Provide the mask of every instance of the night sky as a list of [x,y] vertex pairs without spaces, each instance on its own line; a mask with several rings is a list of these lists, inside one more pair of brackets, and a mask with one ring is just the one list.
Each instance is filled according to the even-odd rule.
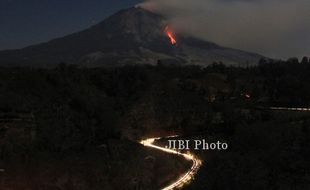
[[142,2],[138,0],[72,0],[0,0],[0,49],[5,49],[20,48],[29,45],[50,40],[56,37],[60,37],[84,29],[101,21],[108,16],[119,10],[119,9],[131,7],[140,2]]

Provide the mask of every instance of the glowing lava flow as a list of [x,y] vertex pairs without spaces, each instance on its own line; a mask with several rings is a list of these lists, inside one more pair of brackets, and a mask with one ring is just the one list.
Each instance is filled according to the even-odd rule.
[[166,152],[170,154],[174,154],[182,156],[186,159],[192,161],[193,164],[192,165],[189,171],[188,171],[177,180],[170,185],[166,187],[162,188],[162,190],[169,190],[178,189],[193,180],[194,176],[202,165],[202,161],[193,155],[189,153],[181,153],[171,149],[169,149],[154,145],[155,140],[162,139],[160,138],[149,138],[151,139],[142,140],[140,143],[145,146],[153,148]]
[[170,39],[172,45],[177,45],[177,42],[175,37],[173,33],[170,29],[169,26],[166,26],[165,31],[167,35]]

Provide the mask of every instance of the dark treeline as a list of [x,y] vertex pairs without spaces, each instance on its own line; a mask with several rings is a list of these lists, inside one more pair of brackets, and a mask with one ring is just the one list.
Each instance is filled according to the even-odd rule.
[[[123,139],[138,140],[144,136],[166,135],[176,132],[186,135],[194,135],[203,133],[228,140],[233,146],[231,152],[215,154],[211,157],[200,155],[212,165],[206,165],[193,188],[208,186],[204,189],[254,189],[283,189],[281,183],[287,182],[292,189],[305,189],[309,183],[304,171],[300,173],[301,167],[309,170],[309,164],[306,160],[308,153],[305,148],[309,145],[308,115],[285,113],[278,114],[267,109],[271,106],[302,107],[310,107],[310,62],[305,57],[300,63],[296,58],[285,61],[273,61],[261,60],[258,66],[242,68],[226,66],[218,62],[205,68],[197,66],[153,66],[145,65],[114,68],[79,68],[74,65],[59,64],[55,69],[0,68],[0,164],[17,159],[26,160],[40,152],[56,153],[81,152],[103,144],[107,147],[109,153],[111,139]],[[303,186],[293,185],[302,179]],[[244,173],[249,170],[253,179]],[[238,185],[238,181],[244,181],[243,186]],[[252,184],[251,180],[262,180]],[[285,166],[289,166],[289,171],[285,171]],[[266,180],[269,175],[272,181]]]
[[[108,138],[119,138],[123,137],[122,131],[124,127],[130,128],[136,131],[133,138],[137,138],[144,133],[155,129],[149,129],[141,125],[152,125],[143,120],[160,120],[159,124],[167,127],[187,130],[186,126],[190,120],[189,113],[193,117],[203,117],[208,112],[204,124],[213,121],[216,114],[211,109],[221,109],[221,103],[229,101],[233,104],[239,106],[289,106],[310,107],[310,65],[305,59],[300,63],[294,59],[283,62],[267,62],[262,60],[258,67],[243,68],[227,67],[222,64],[214,64],[206,68],[195,66],[178,67],[172,66],[129,66],[118,68],[104,68],[88,69],[78,68],[73,65],[62,64],[52,70],[21,68],[0,68],[0,111],[2,119],[26,117],[30,119],[35,129],[35,148],[59,152],[68,149],[78,149],[88,146],[97,145],[103,142]],[[151,113],[146,110],[153,106],[156,110]],[[142,119],[139,115],[138,110],[145,115]],[[172,123],[167,122],[172,119]],[[5,131],[4,127],[1,131]]]

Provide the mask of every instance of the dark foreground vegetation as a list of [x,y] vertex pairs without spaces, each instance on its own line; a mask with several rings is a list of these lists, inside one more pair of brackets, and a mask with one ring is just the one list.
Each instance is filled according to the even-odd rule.
[[169,179],[173,178],[188,167],[183,160],[155,152],[151,152],[133,142],[147,136],[162,136],[176,133],[191,137],[196,136],[230,142],[230,150],[223,152],[196,152],[206,161],[190,189],[230,189],[291,189],[306,190],[310,188],[310,167],[309,158],[310,132],[309,128],[310,113],[268,110],[272,106],[299,107],[310,107],[310,62],[306,58],[300,63],[293,58],[286,62],[272,62],[262,60],[259,66],[246,68],[227,67],[221,64],[215,64],[206,68],[191,66],[182,67],[172,66],[129,66],[118,68],[106,68],[86,69],[63,64],[52,70],[21,68],[0,68],[0,169],[4,169],[0,174],[0,189],[47,189],[157,189]]

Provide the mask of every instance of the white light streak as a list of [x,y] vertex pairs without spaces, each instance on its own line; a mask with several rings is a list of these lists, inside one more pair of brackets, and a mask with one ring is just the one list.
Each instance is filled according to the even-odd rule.
[[[181,153],[175,150],[170,149],[161,147],[153,144],[155,141],[161,139],[161,137],[157,138],[151,138],[143,140],[140,143],[145,146],[160,150],[166,152],[170,154],[174,154],[182,156],[187,160],[189,160],[193,163],[191,167],[187,172],[174,182],[173,182],[168,186],[161,189],[163,190],[170,190],[179,189],[194,179],[194,176],[202,165],[202,161],[195,156],[189,153]],[[169,136],[172,137],[176,137],[174,136]]]
[[310,108],[295,108],[281,107],[270,107],[271,110],[278,110],[293,111],[308,111],[306,112],[310,111]]

